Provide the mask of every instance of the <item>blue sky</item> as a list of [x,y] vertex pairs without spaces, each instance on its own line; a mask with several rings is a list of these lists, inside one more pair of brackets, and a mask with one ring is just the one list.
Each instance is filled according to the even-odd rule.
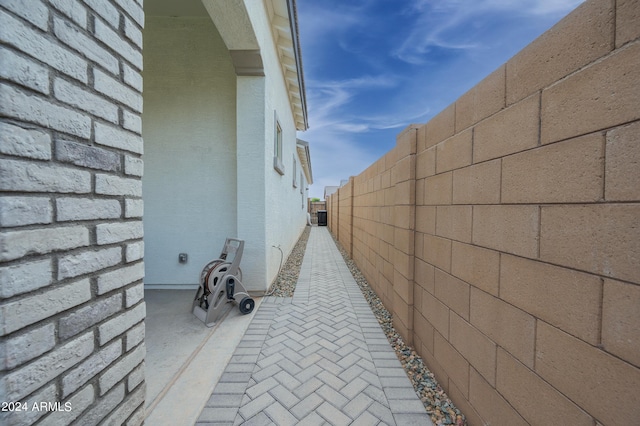
[[323,198],[324,186],[339,185],[340,180],[360,173],[395,145],[395,136],[410,123],[425,123],[579,5],[583,0],[297,0],[298,16],[310,129],[298,136],[310,143],[314,181],[309,196]]

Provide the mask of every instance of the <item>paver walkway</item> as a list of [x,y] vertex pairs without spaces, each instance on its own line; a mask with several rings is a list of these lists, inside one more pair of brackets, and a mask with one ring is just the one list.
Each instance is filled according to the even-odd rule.
[[431,421],[353,277],[325,227],[312,227],[295,293],[293,298],[265,297],[200,416],[196,425],[222,424],[271,425],[317,424],[346,425],[432,425]]

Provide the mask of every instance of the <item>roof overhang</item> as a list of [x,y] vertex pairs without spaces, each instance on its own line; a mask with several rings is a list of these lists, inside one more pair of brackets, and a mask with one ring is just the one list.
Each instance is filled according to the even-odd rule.
[[236,75],[241,76],[265,76],[262,58],[258,41],[252,25],[250,15],[243,0],[202,0],[202,3],[229,50]]
[[[308,124],[306,100],[295,0],[264,0],[270,30],[287,90],[295,124],[297,130],[303,131],[308,129]],[[256,0],[202,0],[202,3],[228,48],[237,76],[264,76],[263,57],[247,6],[247,2]]]
[[272,35],[287,88],[297,130],[303,131],[308,129],[308,123],[305,90],[297,18],[295,0],[269,0],[265,1],[270,22]]
[[311,160],[309,148],[309,143],[300,139],[297,139],[296,147],[299,159],[306,178],[308,183],[312,185],[313,180],[311,164]]

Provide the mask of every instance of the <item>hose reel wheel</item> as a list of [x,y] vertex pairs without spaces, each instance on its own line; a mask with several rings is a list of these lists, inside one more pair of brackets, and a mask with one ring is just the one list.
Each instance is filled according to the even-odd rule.
[[240,302],[239,305],[239,309],[242,314],[247,314],[252,312],[255,306],[255,302],[252,298],[248,297],[244,297]]

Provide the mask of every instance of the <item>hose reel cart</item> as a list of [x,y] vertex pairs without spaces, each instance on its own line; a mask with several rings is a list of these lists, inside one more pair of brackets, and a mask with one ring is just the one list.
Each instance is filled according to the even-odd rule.
[[210,261],[203,269],[200,275],[200,284],[193,302],[193,314],[210,327],[225,313],[229,304],[234,303],[238,304],[239,311],[243,314],[247,314],[253,311],[255,303],[242,284],[242,272],[239,267],[243,252],[244,240],[227,238],[219,258]]

